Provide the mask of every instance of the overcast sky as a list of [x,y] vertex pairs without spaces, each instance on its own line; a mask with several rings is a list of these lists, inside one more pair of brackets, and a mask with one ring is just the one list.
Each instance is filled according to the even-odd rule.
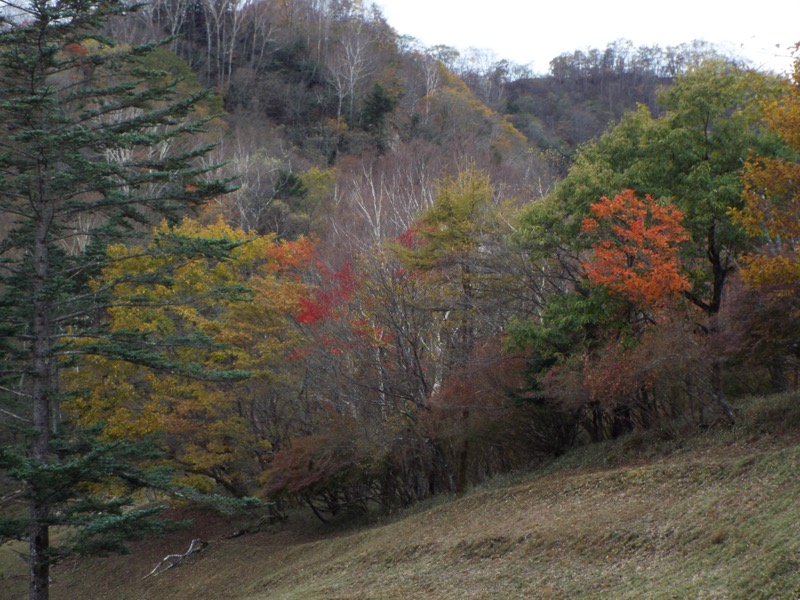
[[800,40],[800,0],[759,0],[755,2],[728,0],[672,0],[668,2],[643,2],[639,0],[480,0],[376,0],[388,22],[400,35],[412,35],[425,45],[446,44],[462,50],[471,47],[493,50],[498,57],[529,65],[537,73],[546,73],[551,59],[563,53],[590,48],[604,49],[608,43],[621,39],[631,40],[636,46],[669,46],[700,39],[720,45],[725,51],[749,58],[756,67],[786,72],[792,63],[789,48]]

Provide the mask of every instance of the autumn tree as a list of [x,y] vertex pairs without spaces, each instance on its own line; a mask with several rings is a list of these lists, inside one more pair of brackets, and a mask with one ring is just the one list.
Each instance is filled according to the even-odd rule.
[[[171,143],[203,129],[203,121],[192,117],[195,105],[206,95],[204,91],[181,98],[165,73],[145,69],[140,59],[150,47],[119,47],[97,32],[107,19],[131,9],[126,2],[36,1],[3,1],[0,25],[0,81],[2,86],[0,152],[0,210],[5,227],[1,243],[0,292],[3,402],[15,397],[21,412],[12,417],[22,428],[22,445],[3,447],[0,460],[7,475],[21,483],[30,508],[24,520],[2,520],[4,533],[29,538],[30,598],[38,600],[48,597],[49,565],[62,554],[51,548],[49,532],[52,525],[72,525],[98,549],[116,549],[127,534],[135,534],[148,512],[125,510],[130,498],[93,498],[81,482],[121,482],[123,491],[147,482],[143,474],[125,467],[131,455],[118,444],[102,445],[64,425],[61,415],[61,374],[87,352],[100,353],[128,362],[192,371],[192,366],[162,360],[163,345],[148,343],[147,337],[108,331],[102,312],[108,301],[108,289],[92,290],[87,282],[108,264],[107,246],[147,234],[140,224],[157,219],[175,220],[192,207],[228,188],[224,183],[206,178],[208,170],[196,163],[208,148],[175,145]],[[207,253],[222,255],[228,250],[224,244],[182,245],[177,239],[173,250],[187,259]],[[82,347],[78,340],[92,340]]]
[[[596,347],[584,355],[582,392],[586,394],[586,404],[591,407],[590,432],[594,439],[601,439],[601,418],[608,421],[609,434],[614,437],[630,429],[634,423],[645,427],[659,418],[658,396],[653,388],[654,381],[664,371],[656,365],[663,364],[667,357],[654,355],[655,340],[673,339],[681,327],[681,319],[676,317],[684,293],[691,285],[680,258],[681,245],[690,239],[681,222],[684,214],[670,205],[662,205],[649,196],[639,199],[633,190],[625,190],[612,199],[604,197],[590,206],[591,216],[583,219],[582,232],[595,240],[590,259],[582,263],[588,281],[622,300],[620,317],[628,321],[619,329],[607,331],[603,347]],[[662,328],[673,336],[653,334],[653,330]],[[693,345],[687,335],[684,340],[687,353]],[[668,407],[677,405],[676,398],[663,404]],[[670,356],[672,364],[683,361]],[[657,347],[664,351],[670,350],[664,345]],[[667,407],[666,414],[674,413]]]
[[278,455],[267,486],[278,494],[307,498],[320,513],[339,511],[346,505],[358,505],[370,494],[385,507],[400,506],[439,490],[463,489],[473,461],[480,461],[480,447],[458,431],[480,428],[486,414],[500,415],[502,391],[486,399],[458,403],[456,381],[488,361],[482,338],[491,335],[495,349],[507,314],[503,294],[507,273],[500,273],[503,224],[497,217],[497,200],[488,177],[478,169],[466,169],[454,177],[441,179],[432,189],[432,204],[414,220],[411,201],[423,201],[411,194],[428,181],[416,160],[408,172],[388,168],[381,159],[372,162],[362,161],[362,173],[354,172],[363,188],[344,188],[348,194],[359,194],[357,208],[367,224],[352,262],[320,276],[319,286],[302,304],[297,318],[311,342],[303,357],[308,365],[307,392],[314,406],[323,406],[308,435],[295,439]]
[[[661,205],[648,196],[640,200],[632,190],[625,190],[612,199],[604,197],[590,207],[590,216],[583,219],[580,233],[594,244],[584,260],[575,265],[575,282],[572,288],[543,290],[538,326],[528,328],[520,340],[520,330],[515,331],[515,341],[531,348],[530,365],[535,383],[531,391],[539,395],[541,428],[560,415],[560,422],[566,425],[574,414],[594,441],[627,432],[635,424],[650,424],[658,415],[653,409],[652,374],[655,370],[646,364],[643,341],[649,338],[652,329],[670,324],[673,313],[689,284],[679,258],[680,245],[689,238],[681,223],[682,214],[673,207]],[[557,269],[544,277],[559,277]]]
[[765,106],[765,118],[769,127],[786,145],[790,152],[789,156],[759,156],[754,154],[749,157],[742,174],[744,206],[733,212],[734,218],[756,241],[759,248],[744,260],[743,275],[748,283],[756,287],[771,287],[790,294],[800,280],[800,263],[798,257],[800,238],[800,162],[797,158],[800,150],[800,61],[796,61],[791,81],[780,98],[767,102]]
[[399,505],[395,494],[386,488],[392,442],[400,428],[409,426],[415,406],[398,384],[400,380],[388,355],[394,346],[393,333],[375,309],[382,299],[372,295],[377,289],[365,281],[364,272],[347,264],[334,271],[320,264],[317,285],[300,298],[296,319],[303,332],[306,342],[295,355],[304,372],[302,392],[298,393],[295,402],[302,406],[302,412],[294,415],[293,420],[302,426],[276,450],[270,469],[265,475],[267,495],[276,500],[303,501],[323,520],[344,511],[364,511],[368,502],[374,501],[386,508]]
[[[182,371],[155,372],[142,366],[95,355],[63,377],[74,393],[66,408],[84,425],[106,424],[104,435],[110,440],[152,438],[185,479],[203,489],[218,486],[237,498],[252,494],[268,453],[282,441],[275,433],[268,398],[276,392],[291,396],[293,382],[291,353],[300,347],[301,338],[292,318],[301,311],[305,286],[299,279],[312,257],[313,246],[308,239],[279,243],[274,236],[253,236],[218,221],[206,226],[187,219],[178,226],[160,225],[146,247],[113,246],[108,249],[113,260],[91,285],[99,290],[114,282],[114,306],[108,310],[108,329],[132,336],[156,332],[159,337],[173,338],[193,332],[206,339],[206,343],[167,349],[165,357],[177,364],[194,364],[205,371],[237,370],[249,373],[247,381],[210,381]],[[195,244],[225,240],[233,247],[225,258],[208,255],[189,261],[169,251],[169,242],[176,236]],[[152,284],[153,279],[170,277],[170,284]],[[147,302],[128,303],[125,299],[147,297]]]
[[673,301],[689,288],[689,281],[681,266],[679,254],[680,244],[688,239],[688,235],[681,225],[683,214],[672,206],[662,207],[649,196],[639,200],[633,190],[625,190],[612,199],[604,197],[590,207],[592,215],[583,220],[582,231],[600,238],[592,248],[592,259],[583,263],[588,278],[593,284],[603,286],[641,308],[661,308]]
[[[690,284],[682,293],[702,314],[696,318],[698,329],[714,340],[723,298],[747,241],[731,219],[731,209],[741,205],[740,169],[751,148],[759,148],[766,156],[776,152],[775,138],[761,127],[756,103],[760,97],[773,97],[779,88],[777,78],[741,69],[727,62],[712,60],[689,68],[658,98],[665,112],[657,118],[644,106],[626,116],[597,142],[581,150],[567,176],[544,201],[531,206],[522,215],[519,240],[546,269],[551,294],[546,298],[544,312],[557,317],[552,320],[529,321],[528,333],[547,357],[562,355],[571,347],[582,352],[586,343],[602,344],[598,331],[608,324],[609,311],[600,311],[583,284],[582,256],[593,246],[592,238],[580,232],[584,219],[591,216],[590,206],[601,197],[613,198],[627,188],[674,206],[683,214],[682,224],[690,238],[681,245],[680,257]],[[722,370],[722,347],[711,344],[705,357],[713,380],[710,397],[726,414],[732,415],[724,398]]]
[[[428,292],[420,308],[431,312],[434,336],[430,342],[430,380],[429,403],[451,404],[452,400],[445,400],[446,393],[456,394],[457,380],[463,379],[464,373],[476,371],[485,357],[479,357],[478,349],[486,339],[495,338],[503,332],[507,316],[504,295],[507,289],[509,274],[501,264],[505,251],[503,235],[506,231],[499,214],[498,199],[489,177],[478,169],[463,169],[454,177],[442,179],[435,189],[433,203],[400,239],[401,244],[397,251],[405,268],[413,270],[414,276],[424,282]],[[460,436],[453,458],[454,489],[460,492],[464,490],[473,449],[469,436]],[[481,412],[480,401],[455,408],[462,427],[468,429],[476,409]]]
[[[785,151],[778,156],[753,153],[748,157],[742,173],[743,205],[732,210],[733,219],[752,239],[753,247],[741,260],[743,278],[749,288],[738,293],[744,308],[734,310],[736,318],[730,320],[731,347],[747,348],[744,359],[751,363],[756,356],[767,363],[773,389],[780,390],[787,388],[786,365],[790,358],[797,359],[798,320],[797,289],[800,282],[800,261],[798,254],[800,239],[800,150],[800,61],[796,61],[794,71],[781,97],[763,102],[766,124],[786,146]],[[750,351],[759,348],[758,354]]]
[[734,268],[735,259],[746,245],[744,237],[731,222],[729,209],[741,205],[740,168],[750,149],[757,148],[768,154],[776,150],[774,137],[762,130],[755,101],[762,96],[773,97],[779,89],[776,77],[739,69],[727,63],[712,61],[690,69],[658,98],[665,114],[656,118],[644,106],[628,114],[596,143],[588,146],[579,153],[569,173],[546,202],[531,206],[523,217],[524,226],[537,230],[541,226],[551,231],[541,240],[530,238],[531,247],[553,247],[557,239],[573,254],[584,249],[586,240],[578,235],[583,218],[589,215],[589,206],[600,197],[613,197],[626,188],[672,203],[684,213],[684,224],[691,236],[691,259],[698,269],[688,293],[696,304],[711,315],[718,311],[727,276]]
[[440,299],[432,301],[431,310],[440,314],[450,330],[446,336],[450,350],[449,355],[454,363],[464,365],[479,333],[476,329],[478,313],[494,275],[483,269],[484,258],[490,254],[491,244],[497,240],[496,234],[499,223],[494,219],[495,209],[493,188],[487,175],[475,169],[465,169],[454,177],[441,180],[435,190],[433,205],[422,214],[413,228],[413,234],[417,239],[405,252],[405,261],[408,266],[439,282]]

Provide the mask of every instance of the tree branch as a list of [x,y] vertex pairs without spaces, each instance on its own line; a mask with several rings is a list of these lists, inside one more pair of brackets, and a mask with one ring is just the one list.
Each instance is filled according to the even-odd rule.
[[182,554],[171,554],[166,556],[154,567],[152,571],[145,576],[143,580],[151,576],[160,574],[180,564],[186,559],[192,555],[200,552],[208,546],[208,543],[198,538],[194,538],[191,542],[187,551]]

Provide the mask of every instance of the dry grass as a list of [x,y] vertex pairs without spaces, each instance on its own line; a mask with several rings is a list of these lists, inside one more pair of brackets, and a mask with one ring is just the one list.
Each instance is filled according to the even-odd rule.
[[[749,403],[742,411],[749,424],[732,431],[709,432],[667,442],[650,437],[581,449],[525,479],[493,483],[459,499],[440,499],[378,524],[329,529],[293,523],[255,534],[226,539],[232,525],[200,516],[195,529],[138,544],[133,555],[60,565],[55,573],[52,596],[55,600],[272,599],[296,600],[577,598],[800,598],[800,447],[797,434],[798,397],[787,397]],[[212,543],[186,564],[153,578],[142,579],[165,554],[185,551],[191,538],[199,536]]]

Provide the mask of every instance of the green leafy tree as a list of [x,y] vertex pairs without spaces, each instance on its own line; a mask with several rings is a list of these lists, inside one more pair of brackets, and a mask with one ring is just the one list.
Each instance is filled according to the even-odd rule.
[[[16,445],[6,444],[0,452],[0,463],[8,477],[21,481],[30,510],[23,520],[2,519],[3,534],[21,536],[24,528],[29,541],[30,597],[36,600],[48,598],[49,565],[67,550],[118,549],[120,540],[141,531],[146,512],[126,510],[131,489],[147,482],[148,476],[131,466],[135,448],[120,442],[100,444],[90,432],[71,428],[60,416],[60,373],[89,353],[160,369],[206,375],[196,364],[164,361],[163,348],[203,342],[189,331],[175,336],[107,330],[104,314],[114,283],[101,290],[88,286],[108,261],[106,247],[148,234],[144,225],[160,219],[174,221],[188,209],[228,189],[226,183],[206,178],[208,169],[197,165],[207,148],[183,144],[186,135],[202,131],[204,123],[193,111],[205,92],[179,97],[166,73],[149,70],[141,63],[151,47],[120,47],[98,33],[107,18],[132,10],[128,3],[113,1],[99,3],[86,0],[24,0],[0,2],[0,218],[4,225],[0,242],[0,382],[5,415],[17,425]],[[195,243],[175,235],[166,250],[188,261],[199,255],[225,257],[231,244],[210,241]],[[53,525],[69,525],[93,539],[92,544],[76,544],[59,552],[51,547],[49,532]],[[119,481],[122,495],[104,502],[89,493],[92,485],[108,485]],[[168,273],[154,274],[151,283],[169,284]],[[146,294],[126,302],[147,303]]]
[[542,254],[551,255],[556,248],[573,257],[588,248],[589,239],[580,235],[581,220],[589,215],[590,206],[603,196],[611,198],[628,188],[672,204],[684,213],[684,225],[690,233],[692,243],[686,245],[685,260],[690,267],[692,287],[686,295],[709,315],[718,313],[727,278],[734,269],[736,258],[746,247],[747,240],[731,221],[729,210],[741,205],[741,168],[751,148],[769,156],[776,151],[776,138],[762,129],[756,100],[776,95],[780,89],[779,81],[773,76],[741,70],[725,62],[709,61],[678,77],[674,86],[660,95],[659,102],[666,111],[662,117],[654,118],[644,106],[627,115],[598,142],[584,149],[578,156],[567,177],[546,201],[533,206],[522,218],[525,243]]
[[[591,237],[580,231],[584,219],[590,216],[590,206],[602,197],[612,198],[627,188],[674,206],[684,214],[682,223],[690,237],[682,246],[681,257],[689,283],[683,294],[705,314],[700,327],[713,334],[717,329],[717,319],[727,285],[740,256],[747,248],[747,239],[731,220],[731,210],[742,205],[741,167],[752,148],[765,156],[778,152],[777,139],[761,126],[758,100],[775,96],[781,88],[777,77],[740,69],[724,61],[710,60],[687,70],[658,98],[665,114],[655,119],[645,106],[629,114],[598,141],[582,150],[565,180],[543,202],[535,204],[522,215],[520,239],[544,268],[551,285],[551,294],[544,303],[557,303],[574,293],[586,295],[583,256],[590,251]],[[721,362],[712,351],[707,358],[713,374],[712,397],[732,419],[732,413],[722,394]],[[589,337],[606,316],[595,313],[584,318]],[[543,324],[531,323],[533,329],[541,328]]]

